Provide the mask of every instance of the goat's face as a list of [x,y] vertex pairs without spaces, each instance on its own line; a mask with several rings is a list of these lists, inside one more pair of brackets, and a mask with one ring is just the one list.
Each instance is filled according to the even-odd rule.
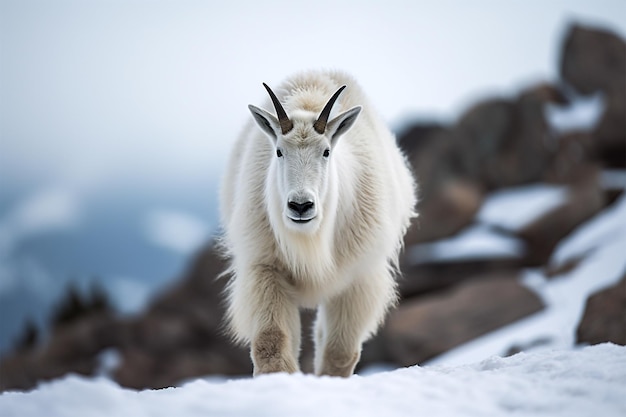
[[249,107],[257,123],[270,139],[275,149],[270,175],[275,176],[269,180],[275,182],[280,195],[284,220],[288,228],[298,231],[311,233],[316,230],[323,216],[323,208],[328,189],[329,172],[333,150],[339,137],[351,127],[362,108],[357,106],[328,121],[328,116],[334,102],[343,88],[338,91],[328,103],[317,119],[315,114],[305,111],[297,111],[289,118],[270,89],[266,85],[277,111],[278,119],[264,110],[253,106]]
[[282,200],[284,217],[289,228],[302,230],[313,230],[323,215],[322,204],[327,192],[328,174],[331,150],[331,141],[323,135],[318,134],[312,130],[312,122],[305,123],[293,117],[295,124],[294,130],[287,135],[279,137],[275,142],[274,166],[270,173],[276,177],[270,180],[276,181]]

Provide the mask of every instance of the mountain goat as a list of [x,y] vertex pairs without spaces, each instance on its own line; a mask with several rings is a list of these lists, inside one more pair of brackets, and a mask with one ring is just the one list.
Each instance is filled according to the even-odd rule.
[[[297,372],[301,332],[299,308],[318,308],[314,332],[315,349],[314,366],[316,374],[350,376],[360,358],[362,343],[377,331],[388,309],[397,299],[395,278],[403,236],[413,216],[416,200],[414,179],[392,134],[368,102],[361,89],[351,77],[339,72],[308,72],[290,78],[278,89],[279,97],[264,83],[278,117],[253,105],[248,106],[258,129],[250,121],[234,146],[222,184],[220,202],[223,231],[222,244],[230,261],[227,295],[229,324],[236,340],[250,345],[254,375],[273,372]],[[338,115],[329,118],[334,107]]]

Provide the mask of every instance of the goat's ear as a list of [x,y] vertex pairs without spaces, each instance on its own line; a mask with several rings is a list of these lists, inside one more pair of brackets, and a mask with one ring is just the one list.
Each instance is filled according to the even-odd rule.
[[329,122],[326,127],[326,135],[331,138],[331,143],[336,142],[338,138],[351,128],[363,108],[360,106],[356,106],[344,112],[337,116]]
[[275,141],[281,131],[279,122],[277,118],[268,112],[264,110],[253,105],[249,105],[248,107],[251,112],[253,116],[255,121],[258,125],[269,137]]

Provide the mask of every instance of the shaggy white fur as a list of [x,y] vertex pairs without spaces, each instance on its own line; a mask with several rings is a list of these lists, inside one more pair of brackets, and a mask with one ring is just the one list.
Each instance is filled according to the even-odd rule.
[[[270,372],[295,372],[299,370],[300,328],[299,307],[318,308],[314,334],[316,347],[315,370],[317,374],[351,376],[360,356],[362,343],[375,332],[396,299],[397,260],[403,236],[415,214],[416,186],[406,160],[397,146],[395,138],[374,110],[353,78],[341,72],[305,72],[290,78],[277,89],[278,117],[252,105],[250,109],[258,126],[248,123],[233,149],[221,188],[222,244],[231,261],[228,272],[232,276],[227,288],[229,321],[233,334],[238,341],[250,344],[255,375]],[[336,91],[345,84],[345,89],[332,107],[335,116],[320,124],[322,110]]]

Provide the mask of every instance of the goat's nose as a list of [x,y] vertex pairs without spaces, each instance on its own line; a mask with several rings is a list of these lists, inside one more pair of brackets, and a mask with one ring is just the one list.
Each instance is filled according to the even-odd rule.
[[298,213],[302,217],[306,212],[314,208],[314,203],[311,201],[307,201],[303,203],[300,203],[295,201],[292,201],[288,202],[288,208],[294,212]]

